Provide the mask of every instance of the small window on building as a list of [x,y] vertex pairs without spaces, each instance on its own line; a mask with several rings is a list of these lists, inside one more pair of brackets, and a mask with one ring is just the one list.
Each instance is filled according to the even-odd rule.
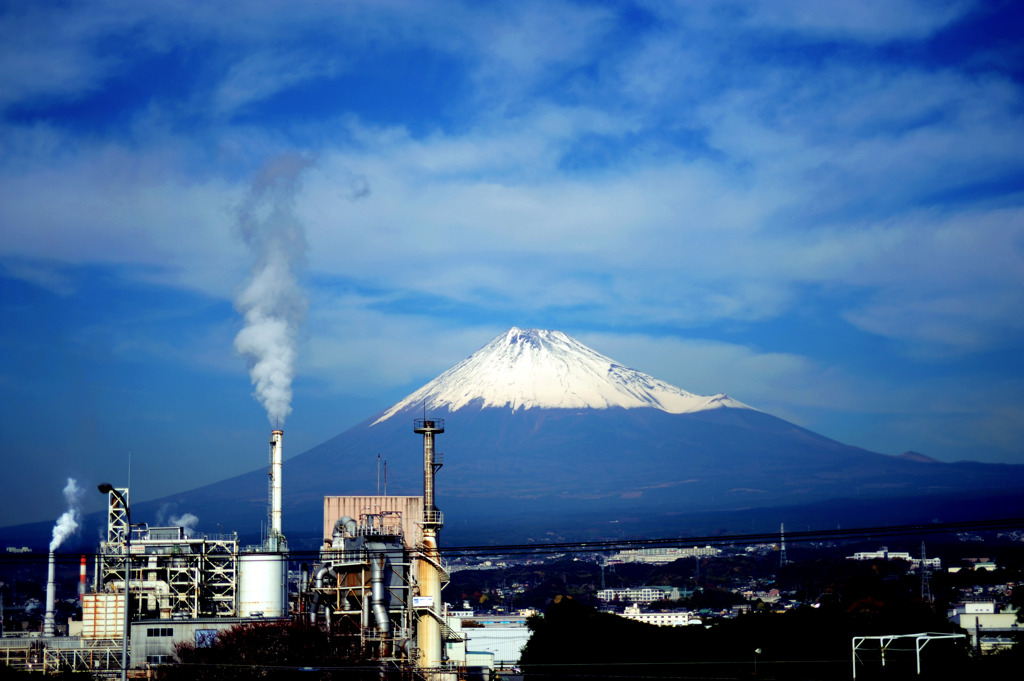
[[208,648],[213,646],[217,638],[217,629],[201,629],[195,631],[195,648]]

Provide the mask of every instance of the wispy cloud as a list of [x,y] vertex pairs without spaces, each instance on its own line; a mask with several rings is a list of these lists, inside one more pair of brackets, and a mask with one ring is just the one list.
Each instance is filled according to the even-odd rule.
[[[1019,7],[961,2],[683,2],[645,0],[629,3],[529,2],[494,4],[398,0],[342,2],[180,3],[97,0],[86,3],[35,2],[10,5],[0,25],[0,285],[60,294],[6,301],[21,313],[49,300],[29,339],[0,334],[38,369],[64,361],[83,377],[99,356],[105,369],[140,361],[246,385],[229,345],[240,324],[230,305],[251,263],[234,234],[234,213],[254,172],[272,157],[292,153],[316,158],[295,196],[295,216],[307,227],[308,267],[299,282],[310,295],[308,327],[296,336],[298,384],[316,384],[319,400],[355,393],[382,395],[433,377],[510,325],[561,327],[613,357],[695,392],[720,392],[862,446],[967,457],[973,443],[994,459],[1020,457],[1020,370],[1005,358],[1024,338],[1024,268],[1022,52],[999,28],[1020,20]],[[14,361],[0,366],[8,387],[25,379]],[[186,403],[178,384],[153,388]],[[151,414],[174,413],[151,402]]]

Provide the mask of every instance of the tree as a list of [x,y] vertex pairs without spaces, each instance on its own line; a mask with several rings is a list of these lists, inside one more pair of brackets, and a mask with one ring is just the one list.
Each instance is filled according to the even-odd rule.
[[285,622],[257,622],[241,624],[221,633],[207,645],[199,646],[189,643],[177,644],[175,651],[180,664],[159,668],[159,677],[171,681],[179,679],[199,680],[286,679],[294,678],[298,670],[308,670],[308,678],[315,679],[343,678],[347,680],[380,679],[380,670],[372,663],[360,659],[358,650],[344,647],[344,638],[330,636],[326,631],[302,621]]

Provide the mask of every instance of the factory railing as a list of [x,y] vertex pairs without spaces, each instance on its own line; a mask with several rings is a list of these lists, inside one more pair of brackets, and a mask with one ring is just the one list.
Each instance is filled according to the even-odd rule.
[[443,512],[436,510],[424,512],[423,521],[424,525],[443,525]]

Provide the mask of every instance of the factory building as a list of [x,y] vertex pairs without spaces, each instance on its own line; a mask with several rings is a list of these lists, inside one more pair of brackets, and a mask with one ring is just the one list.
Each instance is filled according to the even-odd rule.
[[[132,619],[153,619],[215,617],[234,617],[239,609],[239,550],[237,534],[186,536],[184,527],[150,527],[144,524],[129,529],[123,505],[128,501],[129,489],[121,489],[108,492],[108,532],[97,556],[95,593],[86,596],[97,604],[87,611],[93,616],[103,618],[102,608],[107,604],[119,609],[119,598],[102,598],[109,595],[123,596],[125,587],[126,551],[131,548],[131,574],[128,581],[132,592]],[[132,535],[130,543],[124,540],[130,530]]]
[[478,659],[464,650],[464,640],[442,611],[441,590],[450,579],[438,553],[438,541],[444,518],[434,500],[434,477],[443,464],[434,447],[435,436],[445,431],[443,419],[419,419],[414,422],[414,432],[423,436],[424,495],[420,496],[329,496],[324,499],[323,545],[317,563],[303,572],[301,609],[310,622],[326,629],[350,655],[378,662],[383,670],[416,669],[423,678],[439,681],[464,677],[471,662],[475,665]]
[[526,623],[527,615],[475,615],[472,611],[450,613],[448,620],[455,631],[462,637],[465,641],[446,643],[450,659],[461,659],[465,655],[467,668],[477,668],[510,667],[518,664],[523,649],[530,637],[531,632]]
[[351,655],[396,662],[411,659],[415,626],[412,600],[414,596],[413,554],[417,533],[414,517],[420,515],[423,503],[417,497],[327,497],[325,501],[325,525],[330,521],[330,530],[313,571],[304,572],[304,609],[311,623],[324,627],[343,643],[341,647]]
[[52,555],[49,570],[48,606],[43,635],[3,653],[17,667],[53,671],[65,669],[108,673],[122,672],[122,659],[134,670],[175,662],[175,645],[186,642],[201,649],[217,639],[220,633],[245,622],[286,623],[297,617],[328,632],[345,658],[378,664],[384,676],[391,672],[431,681],[449,681],[477,676],[493,668],[493,653],[468,651],[457,620],[450,620],[442,608],[441,590],[450,578],[438,552],[443,515],[435,504],[434,476],[442,466],[442,456],[433,449],[436,436],[444,432],[443,419],[418,419],[412,429],[423,438],[423,496],[329,496],[324,499],[323,544],[313,565],[302,565],[292,603],[288,596],[289,554],[281,523],[282,430],[273,430],[269,441],[267,538],[259,547],[241,547],[237,536],[195,533],[182,526],[154,526],[131,522],[129,489],[101,485],[107,496],[107,531],[95,560],[92,589],[86,592],[82,570],[82,618],[67,637],[54,635]]

